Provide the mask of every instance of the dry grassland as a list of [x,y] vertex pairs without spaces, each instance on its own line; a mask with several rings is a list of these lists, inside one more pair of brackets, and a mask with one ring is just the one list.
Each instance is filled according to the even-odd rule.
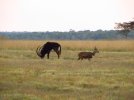
[[[43,44],[47,41],[19,40],[1,40],[0,43],[0,100],[134,100],[134,40],[128,40],[106,41],[58,41],[62,46],[62,54],[60,59],[58,59],[54,51],[50,53],[50,59],[41,59],[37,56],[35,51],[38,46]],[[101,51],[89,61],[88,60],[78,61],[77,59],[77,55],[79,51],[85,51],[92,50],[95,46]]]
[[[112,41],[108,40],[110,41],[104,40],[99,40],[97,41],[57,41],[55,42],[59,42],[62,46],[63,49],[67,49],[76,50],[74,49],[78,50],[76,49],[83,50],[90,50],[96,46],[98,48],[103,51],[134,51],[134,40],[114,40]],[[37,48],[37,46],[44,44],[46,42],[48,41],[46,41],[26,40],[1,40],[1,42],[0,40],[1,44],[0,48],[5,49],[9,49],[7,48],[12,49],[32,49],[32,50]]]

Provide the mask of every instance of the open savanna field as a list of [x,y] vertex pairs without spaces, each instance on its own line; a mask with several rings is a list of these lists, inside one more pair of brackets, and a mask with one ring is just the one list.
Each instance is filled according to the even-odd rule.
[[[97,41],[55,41],[61,44],[62,48],[62,53],[60,59],[58,59],[56,53],[52,51],[50,54],[50,59],[45,59],[47,58],[41,59],[36,55],[36,48],[40,45],[44,44],[47,41],[27,40],[1,40],[0,43],[0,100],[134,100],[134,40],[111,40],[107,41],[103,40]],[[90,61],[86,60],[80,61],[82,60],[78,60],[77,54],[81,51],[92,51],[95,46],[99,49],[99,53],[96,54]]]

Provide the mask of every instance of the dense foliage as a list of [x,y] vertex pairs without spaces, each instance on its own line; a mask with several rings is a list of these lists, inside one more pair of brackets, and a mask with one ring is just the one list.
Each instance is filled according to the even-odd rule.
[[122,35],[126,36],[127,39],[129,32],[133,31],[134,29],[134,21],[128,21],[130,22],[117,23],[116,24],[115,30],[116,28]]

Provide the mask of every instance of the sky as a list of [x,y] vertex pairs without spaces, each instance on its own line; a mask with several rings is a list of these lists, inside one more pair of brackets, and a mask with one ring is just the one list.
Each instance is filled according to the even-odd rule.
[[134,0],[0,0],[0,31],[68,31],[71,29],[77,31],[85,30],[89,30],[93,31],[101,29],[104,30],[110,30],[114,29],[115,25],[115,23],[131,21],[134,20],[134,8],[133,3],[134,5]]

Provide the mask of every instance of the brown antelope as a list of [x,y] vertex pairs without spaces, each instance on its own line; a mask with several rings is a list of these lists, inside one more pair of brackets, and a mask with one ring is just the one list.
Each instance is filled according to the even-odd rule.
[[80,60],[86,59],[90,60],[93,56],[95,56],[96,53],[99,53],[99,50],[95,47],[93,52],[79,52],[78,55],[78,60],[79,60],[82,59]]

